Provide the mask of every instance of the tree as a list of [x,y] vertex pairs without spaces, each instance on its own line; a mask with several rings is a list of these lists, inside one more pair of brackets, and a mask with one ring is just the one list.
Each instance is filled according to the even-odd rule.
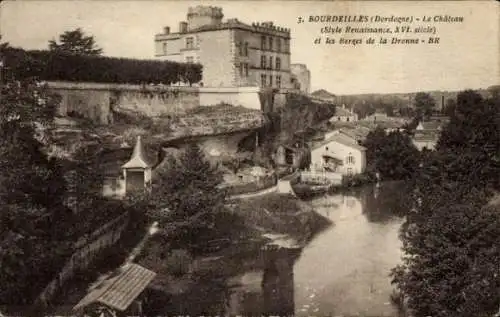
[[404,253],[403,263],[393,271],[393,281],[406,300],[408,307],[416,317],[432,316],[441,317],[492,316],[498,309],[499,302],[500,282],[498,278],[498,260],[500,256],[500,205],[488,203],[499,188],[499,133],[498,100],[485,100],[474,91],[465,91],[458,94],[456,109],[449,124],[444,128],[435,151],[424,154],[414,180],[413,207],[407,216],[401,232]]
[[211,229],[214,225],[216,218],[216,214],[224,208],[225,192],[217,187],[222,181],[222,174],[206,160],[202,151],[197,145],[193,144],[188,147],[178,159],[168,157],[168,167],[159,173],[157,180],[153,182],[152,189],[151,202],[153,207],[149,214],[152,220],[159,222],[160,227],[168,231],[172,228],[193,244],[198,242],[201,233]]
[[415,106],[417,113],[418,116],[422,118],[426,118],[431,116],[434,109],[435,109],[436,103],[434,99],[435,98],[432,98],[430,94],[422,92],[420,92],[415,95],[414,103],[415,101]]
[[368,169],[381,174],[382,179],[387,180],[393,180],[410,179],[414,174],[414,172],[418,166],[419,154],[408,135],[397,131],[386,134],[383,128],[378,127],[377,129],[369,133],[365,141],[364,145],[367,149],[366,153]]
[[500,152],[499,148],[500,140],[500,103],[498,99],[494,100],[490,99],[484,100],[478,93],[469,90],[459,93],[457,97],[456,113],[451,118],[449,124],[444,127],[436,147],[437,150],[453,159],[454,163],[448,167],[449,176],[453,176],[455,180],[465,180],[469,183],[473,182],[483,187],[487,185],[500,190],[500,181],[498,177],[500,173]]
[[388,116],[392,116],[390,117],[394,116],[394,108],[395,108],[393,104],[391,104],[387,103],[389,104],[384,104],[384,110],[387,115]]
[[71,249],[68,231],[58,229],[69,227],[73,221],[73,214],[64,204],[65,185],[62,168],[58,159],[49,157],[45,152],[46,143],[50,138],[53,116],[59,100],[45,88],[33,80],[17,81],[6,80],[1,84],[0,109],[0,160],[2,168],[0,175],[0,204],[2,208],[0,215],[0,278],[2,285],[0,292],[0,302],[21,305],[28,304],[54,275]]
[[102,48],[97,47],[94,36],[86,36],[81,28],[77,28],[77,29],[70,31],[65,32],[59,36],[59,44],[54,40],[49,40],[49,50],[57,52],[61,52],[70,54],[81,55],[102,55]]
[[446,103],[445,107],[443,111],[445,115],[451,117],[455,114],[456,106],[456,100],[452,98],[448,98],[446,101]]

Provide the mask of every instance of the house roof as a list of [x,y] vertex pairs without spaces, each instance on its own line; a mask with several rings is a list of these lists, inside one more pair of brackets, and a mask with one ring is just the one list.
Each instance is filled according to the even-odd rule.
[[352,128],[344,128],[340,129],[341,133],[342,133],[354,139],[357,137],[362,138],[366,138],[369,133],[370,133],[370,129],[365,127],[359,126],[360,127]]
[[425,130],[438,130],[443,126],[444,122],[436,121],[424,121],[426,122],[422,122],[418,125],[421,125],[424,131]]
[[137,136],[137,140],[131,157],[129,161],[122,166],[124,168],[146,168],[151,167],[151,164],[147,161],[145,153],[140,136]]
[[413,137],[413,140],[418,141],[437,141],[438,137],[439,139],[439,134],[434,132],[435,131],[427,131],[423,130],[425,131],[417,131]]
[[356,141],[349,137],[341,134],[336,134],[321,142],[313,146],[313,149],[316,149],[326,145],[332,142],[336,142],[345,146],[361,151],[365,151],[367,149],[359,144],[358,145]]
[[319,98],[326,98],[328,99],[336,97],[335,95],[331,93],[324,89],[320,89],[320,90],[315,91],[310,94],[313,96]]
[[157,274],[137,264],[131,263],[120,268],[111,276],[99,284],[84,297],[73,309],[76,311],[84,308],[93,303],[100,303],[119,311],[125,311],[130,305],[144,290]]

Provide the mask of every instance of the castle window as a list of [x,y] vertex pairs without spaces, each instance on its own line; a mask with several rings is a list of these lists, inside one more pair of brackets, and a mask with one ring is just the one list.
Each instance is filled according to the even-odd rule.
[[275,66],[276,69],[279,70],[281,69],[281,59],[278,57],[276,57]]
[[261,49],[264,50],[265,50],[266,44],[266,38],[265,36],[261,36]]
[[239,67],[240,73],[240,77],[243,77],[244,71],[244,64],[242,63],[240,63]]
[[163,54],[166,55],[167,55],[167,44],[165,41],[163,44]]
[[261,56],[261,68],[264,69],[266,68],[266,58],[265,56]]
[[265,74],[261,74],[261,87],[265,87],[266,85],[266,76]]
[[269,37],[269,50],[273,50],[273,38],[271,37]]
[[190,37],[186,38],[186,48],[189,49],[193,49],[194,47],[194,39],[193,37]]
[[269,77],[269,86],[272,87],[273,85],[273,77],[271,74]]
[[246,63],[244,64],[245,76],[247,77],[249,76],[249,72],[248,68],[249,70],[248,63]]
[[248,42],[245,42],[244,45],[244,56],[248,56]]
[[239,51],[239,55],[242,56],[243,54],[243,44],[241,41],[238,45]]
[[186,57],[186,62],[189,63],[194,63],[194,57],[190,56],[188,57]]
[[273,58],[271,55],[269,58],[269,69],[272,69],[273,62]]
[[279,76],[276,76],[276,86],[279,88],[281,88],[281,76],[277,75]]
[[281,40],[279,37],[276,42],[277,50],[277,52],[281,52]]

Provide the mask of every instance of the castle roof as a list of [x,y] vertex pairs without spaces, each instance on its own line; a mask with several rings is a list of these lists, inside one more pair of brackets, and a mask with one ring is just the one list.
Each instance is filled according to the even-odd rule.
[[203,25],[193,29],[188,30],[185,32],[179,33],[179,32],[167,34],[156,34],[155,37],[156,40],[162,40],[167,39],[173,37],[177,37],[181,34],[188,34],[211,31],[234,29],[238,29],[247,31],[254,32],[269,34],[271,33],[275,35],[290,39],[290,29],[273,25],[273,24],[268,22],[247,24],[236,19],[228,19],[227,21],[220,23]]
[[149,164],[145,154],[144,150],[140,136],[137,136],[137,140],[131,157],[129,161],[122,166],[122,168],[147,168],[151,167],[151,164]]

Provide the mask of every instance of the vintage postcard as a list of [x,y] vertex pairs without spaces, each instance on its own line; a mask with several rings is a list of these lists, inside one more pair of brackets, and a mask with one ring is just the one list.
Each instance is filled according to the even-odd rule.
[[15,316],[231,316],[500,317],[500,4],[495,1],[316,1],[30,0],[24,1],[4,0],[0,4],[0,317]]

